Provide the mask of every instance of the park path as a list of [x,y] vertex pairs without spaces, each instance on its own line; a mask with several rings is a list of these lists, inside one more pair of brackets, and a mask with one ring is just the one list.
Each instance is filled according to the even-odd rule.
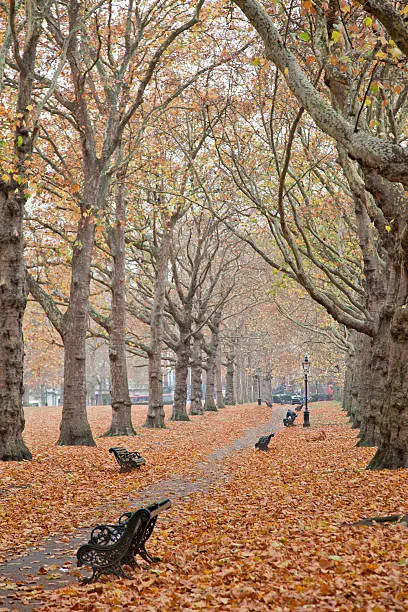
[[[70,570],[74,566],[76,550],[89,539],[91,527],[79,528],[68,541],[61,541],[58,536],[44,540],[39,546],[29,549],[20,556],[9,559],[6,563],[0,564],[0,578],[2,582],[9,580],[20,585],[19,593],[24,594],[21,587],[31,589],[41,585],[48,590],[62,587],[78,580],[78,570],[74,576]],[[129,507],[142,506],[163,497],[169,497],[174,504],[191,494],[199,491],[206,492],[210,486],[217,482],[230,478],[222,469],[221,461],[238,450],[254,445],[260,436],[282,428],[282,420],[288,406],[273,406],[271,419],[262,425],[246,430],[242,436],[227,445],[219,448],[202,461],[193,466],[193,473],[188,476],[175,476],[152,484],[137,495],[128,498]],[[40,605],[33,602],[26,605],[18,602],[19,597],[16,591],[8,591],[0,588],[0,610],[30,610]],[[165,513],[160,518],[160,523],[167,521]],[[13,598],[14,602],[5,603],[4,598]],[[111,507],[111,504],[105,504],[102,509]]]

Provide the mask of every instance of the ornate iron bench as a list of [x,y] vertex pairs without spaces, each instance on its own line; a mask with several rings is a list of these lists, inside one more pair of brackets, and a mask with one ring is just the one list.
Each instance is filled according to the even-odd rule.
[[146,463],[146,460],[142,457],[140,453],[136,451],[130,452],[124,447],[113,447],[109,449],[109,453],[113,453],[116,460],[120,467],[120,472],[128,472],[133,469],[138,468],[142,465]]
[[103,574],[114,574],[119,577],[132,578],[124,571],[123,566],[127,565],[133,568],[140,567],[135,558],[137,554],[149,563],[160,561],[159,557],[152,556],[146,549],[145,545],[152,533],[159,514],[163,511],[171,507],[171,501],[167,498],[163,498],[158,501],[136,511],[127,513],[121,516],[117,525],[98,525],[92,530],[89,542],[79,548],[76,554],[78,567],[85,565],[90,566],[92,570],[92,575],[82,581],[82,584],[88,584],[98,579]]
[[266,452],[270,449],[268,447],[272,437],[276,434],[272,433],[266,436],[261,436],[257,442],[256,441],[255,448]]

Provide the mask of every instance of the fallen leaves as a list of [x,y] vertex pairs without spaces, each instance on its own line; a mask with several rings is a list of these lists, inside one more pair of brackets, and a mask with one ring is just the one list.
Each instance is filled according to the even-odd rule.
[[[194,472],[195,465],[221,446],[233,441],[247,429],[266,421],[271,410],[263,406],[254,410],[252,405],[250,410],[244,407],[230,407],[228,413],[207,413],[202,417],[195,417],[188,423],[167,423],[167,428],[162,430],[143,430],[134,437],[115,438],[115,444],[126,446],[131,450],[137,449],[147,460],[147,464],[135,472],[120,474],[117,465],[107,451],[113,439],[100,437],[108,428],[112,414],[109,407],[89,407],[89,420],[98,446],[94,448],[80,447],[56,447],[52,441],[58,439],[60,412],[59,408],[26,408],[26,421],[25,440],[33,454],[33,462],[0,463],[0,478],[7,502],[0,509],[0,521],[3,527],[0,536],[0,552],[9,551],[14,554],[38,543],[46,537],[57,535],[61,542],[69,542],[69,537],[78,527],[117,519],[119,513],[130,510],[128,499],[154,482],[170,478],[175,474],[187,475]],[[133,421],[136,428],[141,428],[145,420],[145,409],[136,406],[133,410]],[[103,507],[116,501],[117,505],[109,510]],[[214,421],[217,421],[217,435],[214,435]],[[166,407],[167,419],[171,409]]]
[[[283,610],[359,610],[404,612],[408,607],[407,528],[397,524],[360,527],[341,525],[345,521],[354,521],[364,516],[407,511],[408,487],[406,470],[371,472],[363,470],[374,450],[355,447],[355,433],[345,422],[344,413],[333,411],[333,403],[311,406],[312,428],[306,431],[299,426],[277,432],[269,453],[260,453],[251,448],[241,448],[218,464],[226,477],[213,482],[207,491],[193,492],[159,519],[150,547],[163,559],[159,565],[135,571],[133,581],[108,578],[86,588],[75,584],[53,591],[47,588],[35,595],[42,601],[42,610],[130,610],[148,612],[152,610]],[[185,427],[180,425],[166,432],[147,432],[133,445],[140,450],[150,448],[158,462],[157,472],[166,475],[172,472],[171,457],[177,452],[177,469],[186,474],[193,472],[195,460],[201,461],[258,419],[266,421],[268,413],[251,405],[250,409],[226,409]],[[157,468],[150,465],[152,473],[139,471],[133,478],[119,476],[109,467],[109,478],[115,482],[112,487],[101,478],[84,482],[84,487],[94,484],[93,497],[124,503],[135,479],[148,483]],[[72,517],[84,499],[73,454],[63,453],[64,459],[68,456],[77,494],[69,503]],[[44,466],[54,492],[53,474],[57,472]],[[98,459],[99,449],[92,449],[98,467],[106,470]],[[153,445],[161,439],[169,445],[160,449]],[[58,449],[48,449],[56,459],[61,460]],[[89,450],[74,449],[86,459]],[[53,574],[53,565],[43,565],[44,569]],[[24,470],[17,473],[19,478],[25,475]],[[15,584],[10,588],[19,591]]]

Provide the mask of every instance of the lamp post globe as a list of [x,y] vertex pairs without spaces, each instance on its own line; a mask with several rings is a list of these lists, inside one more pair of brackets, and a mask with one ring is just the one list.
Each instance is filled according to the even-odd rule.
[[304,376],[305,398],[304,418],[303,427],[310,427],[309,413],[308,404],[308,378],[310,371],[311,362],[307,353],[303,360],[302,365]]

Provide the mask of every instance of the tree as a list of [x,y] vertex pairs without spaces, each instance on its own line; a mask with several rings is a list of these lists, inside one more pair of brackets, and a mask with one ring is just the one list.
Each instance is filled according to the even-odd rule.
[[216,405],[217,409],[224,408],[225,406],[223,394],[222,381],[222,360],[221,345],[219,342],[217,350],[215,371],[216,391]]
[[[50,0],[36,0],[30,3],[23,15],[18,15],[19,5],[11,0],[8,8],[5,4],[0,7],[0,22],[4,25],[0,59],[0,92],[5,86],[5,63],[7,57],[15,68],[14,81],[17,88],[17,97],[6,100],[0,107],[0,119],[3,127],[0,154],[0,259],[1,279],[0,302],[0,460],[16,460],[31,459],[31,454],[23,441],[24,418],[22,406],[23,386],[23,357],[24,353],[22,327],[22,320],[26,304],[24,259],[23,220],[34,140],[38,126],[38,113],[33,112],[33,86],[37,55],[43,28],[43,20],[51,4]],[[13,105],[15,110],[8,111]]]
[[226,354],[226,384],[225,405],[235,405],[235,400],[234,377],[234,369],[235,355],[232,349]]
[[[346,3],[313,3],[311,26],[292,21],[292,12],[278,16],[287,23],[286,31],[307,32],[301,38],[308,43],[308,52],[324,74],[330,101],[323,90],[318,72],[307,74],[307,65],[290,50],[287,35],[282,36],[264,6],[256,0],[234,0],[262,38],[266,57],[275,64],[288,89],[321,130],[337,143],[340,161],[353,193],[360,245],[364,263],[364,297],[362,303],[367,315],[356,318],[311,284],[301,255],[287,224],[281,196],[279,202],[280,220],[285,243],[295,256],[296,276],[313,298],[320,302],[338,321],[371,337],[372,344],[369,361],[371,375],[362,391],[362,416],[367,424],[371,422],[370,440],[379,448],[369,467],[374,469],[408,467],[408,409],[405,403],[408,360],[407,267],[407,216],[408,154],[405,146],[406,86],[403,81],[406,70],[405,56],[406,46],[402,41],[408,33],[402,9],[395,8],[390,2],[361,2],[361,8]],[[376,226],[377,243],[370,239],[369,224]],[[362,23],[366,29],[364,39],[358,33]],[[282,197],[286,189],[281,175],[280,188]],[[392,271],[385,278],[383,269]]]
[[[49,28],[55,45],[66,54],[73,88],[69,96],[59,89],[47,108],[53,119],[62,118],[75,131],[80,155],[80,164],[76,171],[76,203],[79,210],[77,230],[72,253],[70,294],[68,307],[62,318],[62,335],[65,349],[64,404],[59,445],[94,445],[86,415],[85,346],[87,332],[91,266],[96,226],[104,210],[110,183],[117,170],[115,163],[115,153],[122,144],[127,126],[133,122],[139,132],[143,130],[147,122],[143,113],[136,118],[146,98],[150,95],[152,104],[148,117],[156,110],[163,108],[188,85],[189,79],[162,95],[156,91],[151,94],[149,87],[153,82],[156,88],[158,83],[155,77],[163,57],[169,62],[167,54],[175,41],[198,23],[202,0],[187,6],[165,0],[158,0],[141,9],[130,2],[126,11],[115,12],[111,5],[84,8],[75,0],[68,2],[67,15],[56,13],[47,16]],[[67,173],[57,144],[52,139],[48,144],[57,158],[57,163],[63,166],[63,174]],[[112,32],[115,31],[115,46],[120,37],[123,45],[113,48]],[[64,33],[67,21],[71,32],[67,43]],[[98,112],[98,122],[93,121]],[[56,162],[50,166],[56,168]]]
[[[191,357],[191,345],[194,337],[197,351],[195,357],[197,370],[202,365],[197,363],[201,350],[203,336],[202,329],[205,324],[209,325],[214,316],[214,309],[220,308],[220,304],[214,305],[220,297],[220,285],[232,262],[236,259],[235,255],[231,258],[228,252],[230,245],[219,230],[218,222],[210,217],[207,211],[197,210],[193,206],[183,228],[179,228],[177,239],[173,242],[171,254],[172,274],[172,281],[167,292],[167,308],[175,323],[176,333],[171,335],[167,342],[176,355],[176,384],[172,420],[187,420],[187,375]],[[195,371],[195,390],[198,412],[199,378]],[[209,347],[204,345],[204,349],[208,355]],[[228,297],[227,291],[221,303]]]
[[[126,264],[125,234],[126,222],[126,165],[124,164],[118,174],[118,181],[115,186],[115,221],[112,227],[108,227],[106,233],[106,239],[112,258],[112,268],[110,276],[111,310],[107,318],[96,317],[97,321],[104,327],[109,336],[109,354],[111,386],[112,423],[105,436],[125,436],[137,435],[132,424],[126,356],[126,288],[125,284]],[[117,163],[121,161],[121,151],[117,153]]]
[[211,334],[209,342],[204,345],[204,349],[207,355],[207,359],[205,367],[206,371],[206,389],[204,407],[204,411],[217,411],[217,405],[215,399],[215,386],[216,382],[215,378],[216,374],[216,361],[219,342],[220,326],[222,313],[219,308],[214,314],[208,323]]
[[175,223],[177,222],[179,215],[172,215],[168,221],[165,217],[165,223],[160,242],[157,246],[157,253],[155,271],[155,277],[153,299],[151,310],[150,326],[149,365],[149,407],[145,427],[154,428],[164,428],[163,383],[162,363],[163,345],[165,297],[166,289],[168,278],[168,266],[169,262],[171,241]]
[[197,333],[193,335],[191,354],[191,380],[190,403],[190,415],[203,415],[202,390],[203,351],[203,338],[202,333]]

